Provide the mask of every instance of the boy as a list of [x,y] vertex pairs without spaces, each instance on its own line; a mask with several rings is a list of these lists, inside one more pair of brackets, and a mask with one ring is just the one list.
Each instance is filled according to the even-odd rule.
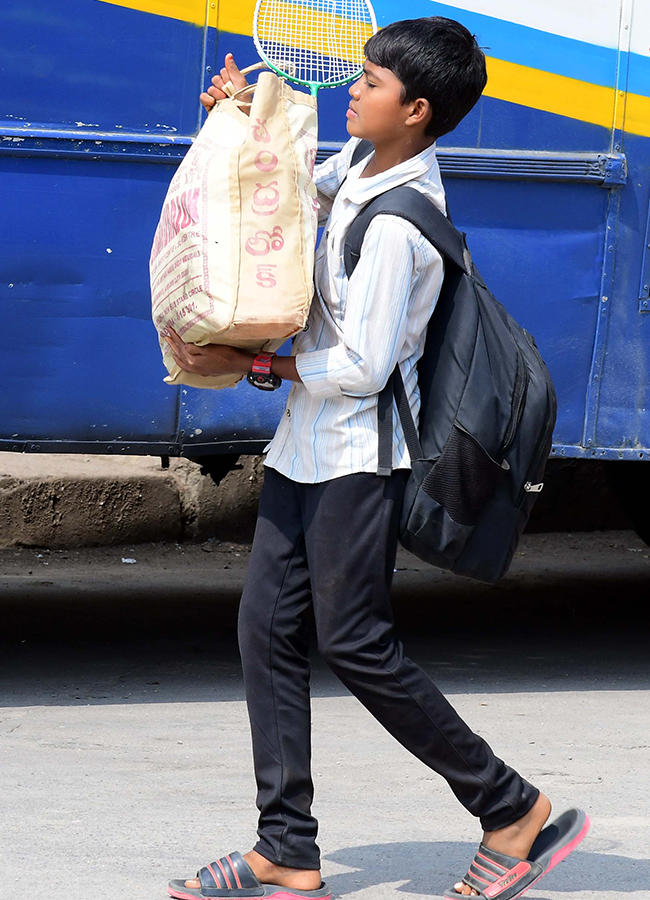
[[[482,821],[483,844],[466,877],[446,894],[450,897],[482,893],[509,900],[520,895],[541,874],[525,861],[550,812],[550,801],[492,753],[487,744],[467,727],[430,680],[404,653],[393,633],[389,591],[395,559],[400,502],[410,463],[398,415],[394,417],[393,474],[378,477],[377,396],[398,364],[416,422],[419,408],[416,366],[443,279],[443,259],[410,222],[390,216],[376,216],[366,234],[359,263],[348,282],[343,265],[343,247],[348,228],[365,202],[401,183],[417,188],[444,212],[445,198],[435,154],[435,139],[453,129],[478,101],[486,82],[485,59],[473,36],[456,21],[435,17],[391,24],[367,41],[364,74],[351,88],[346,127],[353,138],[338,155],[316,168],[315,180],[328,223],[315,260],[316,295],[306,329],[296,338],[292,357],[273,357],[270,372],[293,382],[284,417],[269,448],[257,527],[241,605],[239,632],[260,809],[257,845],[243,857],[234,853],[201,870],[199,878],[169,883],[175,898],[266,896],[329,898],[329,892],[321,880],[316,821],[311,814],[309,671],[305,613],[313,605],[320,652],[340,679],[399,742],[446,779],[462,804]],[[194,347],[171,332],[167,338],[179,366],[196,374],[250,373],[254,354],[223,346]],[[246,83],[229,54],[221,75],[201,100],[208,109],[222,96],[225,81],[239,88]],[[359,138],[371,141],[375,154],[351,167],[351,158]],[[584,819],[571,838],[553,849],[566,854],[587,831]]]

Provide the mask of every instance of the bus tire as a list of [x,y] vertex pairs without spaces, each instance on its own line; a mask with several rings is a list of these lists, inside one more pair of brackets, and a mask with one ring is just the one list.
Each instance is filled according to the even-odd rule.
[[625,461],[610,462],[607,466],[607,476],[610,484],[616,493],[623,509],[630,521],[631,526],[640,538],[650,546],[650,462]]

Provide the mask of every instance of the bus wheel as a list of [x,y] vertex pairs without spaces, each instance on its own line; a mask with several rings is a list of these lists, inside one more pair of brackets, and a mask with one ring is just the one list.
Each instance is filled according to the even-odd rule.
[[218,454],[205,455],[197,457],[187,457],[193,462],[197,463],[201,468],[201,474],[210,477],[217,486],[231,470],[243,468],[238,463],[240,454],[234,454],[224,453]]
[[646,462],[626,461],[616,461],[606,464],[607,476],[612,487],[617,494],[622,507],[629,519],[632,527],[638,535],[646,544],[650,545],[650,463]]

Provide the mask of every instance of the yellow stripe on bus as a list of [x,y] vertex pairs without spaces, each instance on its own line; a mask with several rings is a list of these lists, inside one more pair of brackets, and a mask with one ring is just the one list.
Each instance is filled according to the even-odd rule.
[[236,0],[236,2],[225,2],[221,0],[220,7],[218,13],[218,30],[241,35],[252,36],[252,26],[256,0]]
[[[187,0],[99,0],[107,3],[157,15],[173,18],[200,26],[205,26],[207,5],[207,24],[230,33],[251,35],[255,0],[239,0],[235,3],[221,3],[223,14],[216,0]],[[280,4],[275,7],[273,24],[274,30],[283,23],[277,20],[283,18],[288,27],[302,26],[301,43],[294,45],[299,49],[309,48],[329,56],[332,43],[340,46],[342,42],[349,51],[343,57],[354,62],[358,57],[358,48],[373,34],[370,24],[356,22],[337,17],[335,24],[336,34],[331,34],[332,24],[322,11],[294,4]],[[261,22],[261,40],[269,39],[265,33],[265,23]],[[300,20],[295,22],[297,14]]]
[[611,128],[614,123],[615,90],[609,88],[493,58],[488,58],[488,83],[484,92],[487,96]]
[[[614,127],[636,134],[650,137],[650,97],[636,94],[625,94],[614,89],[524,66],[495,58],[487,57],[489,79],[485,94],[490,97],[597,125],[610,129]],[[201,26],[206,25],[206,5],[208,13],[208,23],[221,31],[251,37],[255,0],[178,0],[98,0],[107,3],[186,21]]]
[[[207,24],[213,27],[217,27],[218,0],[201,0],[100,0],[98,1],[139,11],[176,19],[204,27],[206,23],[206,4],[207,6]],[[247,28],[250,30],[250,23]]]
[[628,93],[625,98],[625,102],[624,125],[625,131],[630,133],[650,137],[650,98],[642,95]]
[[618,92],[610,88],[493,58],[488,58],[488,83],[484,93],[490,97],[602,126],[608,129],[614,127],[645,136],[650,136],[650,98],[641,95]]

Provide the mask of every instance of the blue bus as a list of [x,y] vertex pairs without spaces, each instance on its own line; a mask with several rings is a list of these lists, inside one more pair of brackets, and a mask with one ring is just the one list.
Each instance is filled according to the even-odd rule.
[[[203,122],[198,97],[230,50],[242,66],[257,61],[251,35],[254,0],[4,0],[0,9],[0,307],[5,324],[1,365],[0,449],[22,452],[84,452],[199,456],[261,452],[282,413],[284,394],[262,395],[243,383],[233,390],[211,391],[167,386],[150,315],[148,260],[151,242],[168,183]],[[431,0],[375,1],[379,26],[396,18],[441,15],[459,19],[476,35],[488,58],[489,81],[484,97],[460,126],[439,142],[439,157],[453,219],[466,233],[478,266],[493,291],[520,323],[534,334],[555,382],[560,403],[552,456],[641,462],[650,458],[650,5],[632,0],[593,0],[586,15],[582,0],[465,0],[444,4]],[[337,151],[345,140],[346,87],[319,93],[320,160]]]

